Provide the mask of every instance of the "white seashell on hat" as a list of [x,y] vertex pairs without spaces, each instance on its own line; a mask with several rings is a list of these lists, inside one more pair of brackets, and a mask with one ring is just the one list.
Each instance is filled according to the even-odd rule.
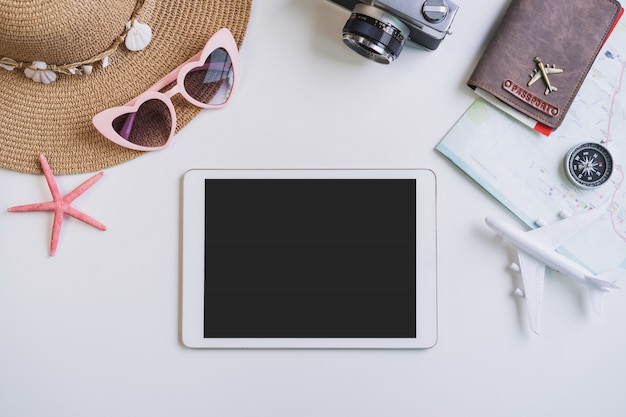
[[24,72],[27,77],[32,79],[35,82],[39,82],[44,84],[48,84],[56,80],[56,74],[52,71],[47,69],[48,67],[46,63],[42,61],[34,61],[31,66],[25,69]]
[[5,58],[0,59],[0,68],[2,68],[6,70],[11,71],[16,67],[18,63],[14,60],[10,58],[5,57]]
[[127,34],[126,32],[125,44],[126,48],[131,51],[139,51],[144,49],[150,42],[152,38],[152,32],[151,27],[147,24],[138,22],[136,19],[134,19],[126,24]]

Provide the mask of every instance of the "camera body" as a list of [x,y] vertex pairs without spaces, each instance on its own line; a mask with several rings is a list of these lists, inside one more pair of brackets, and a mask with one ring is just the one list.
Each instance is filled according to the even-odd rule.
[[347,0],[329,0],[353,12],[343,29],[343,41],[351,48],[362,55],[381,63],[389,63],[396,59],[407,39],[429,50],[436,50],[446,36],[451,33],[451,26],[459,6],[448,0]]

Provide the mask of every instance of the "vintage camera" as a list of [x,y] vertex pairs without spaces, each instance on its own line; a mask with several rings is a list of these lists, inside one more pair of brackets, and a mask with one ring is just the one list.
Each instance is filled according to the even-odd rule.
[[382,1],[336,0],[329,0],[353,12],[343,28],[343,42],[358,53],[379,63],[389,64],[399,56],[406,40],[408,39],[430,50],[437,49],[447,34],[451,34],[451,25],[459,7],[449,0],[386,0]]

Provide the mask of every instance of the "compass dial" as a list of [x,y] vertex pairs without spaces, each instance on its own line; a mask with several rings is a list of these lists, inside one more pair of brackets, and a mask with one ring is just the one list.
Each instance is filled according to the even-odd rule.
[[609,178],[613,169],[613,160],[611,155],[607,148],[597,143],[589,142],[574,146],[568,153],[565,159],[565,171],[569,179],[578,187],[587,189],[597,187],[605,183]]

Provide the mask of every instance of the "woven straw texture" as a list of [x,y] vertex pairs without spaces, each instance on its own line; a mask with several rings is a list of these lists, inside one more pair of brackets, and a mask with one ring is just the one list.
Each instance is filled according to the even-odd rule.
[[[20,70],[7,71],[0,68],[0,168],[29,173],[41,173],[37,155],[44,153],[56,174],[71,174],[97,171],[132,159],[142,154],[111,143],[96,130],[90,121],[95,114],[107,108],[124,104],[142,92],[200,50],[211,36],[222,27],[228,27],[241,47],[249,19],[252,0],[146,0],[137,17],[139,21],[150,25],[153,32],[153,39],[147,48],[139,52],[129,52],[122,45],[112,56],[108,67],[94,69],[93,74],[81,76],[59,75],[57,81],[47,85],[33,82]],[[124,15],[123,24],[110,34],[105,34],[111,24],[97,26],[94,30],[100,37],[111,36],[104,42],[85,43],[83,37],[94,36],[87,25],[80,26],[82,33],[74,41],[75,32],[64,41],[77,43],[81,51],[61,64],[84,59],[107,48],[124,29],[123,25],[130,18],[135,2],[120,0],[105,2],[98,0],[80,0],[84,3],[111,4],[120,3]],[[16,18],[7,15],[7,10],[18,11],[25,16],[37,16],[24,24],[46,26],[50,13],[33,13],[37,4],[50,4],[50,0],[0,0],[0,25],[7,29]],[[173,101],[177,111],[177,132],[199,114],[200,110],[175,96]],[[34,60],[32,56],[23,56],[25,48],[7,51],[6,41],[0,52],[14,59]],[[63,39],[49,39],[49,43],[64,42]],[[55,51],[35,51],[54,56]],[[17,9],[3,7],[15,3]],[[34,38],[32,45],[43,42]],[[0,40],[6,33],[0,30]],[[109,11],[112,20],[118,19]]]

